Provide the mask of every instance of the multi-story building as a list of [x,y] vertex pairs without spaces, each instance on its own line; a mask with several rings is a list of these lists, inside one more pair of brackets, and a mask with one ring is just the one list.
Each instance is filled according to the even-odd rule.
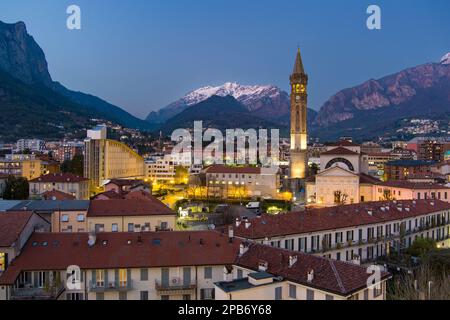
[[150,195],[144,198],[126,199],[96,200],[91,201],[87,216],[87,220],[89,231],[102,232],[139,232],[162,231],[175,230],[177,214],[163,203]]
[[162,183],[175,182],[176,170],[176,164],[170,155],[168,155],[161,157],[153,157],[145,161],[145,169],[146,179],[149,179],[150,181]]
[[394,200],[411,200],[434,199],[441,200],[445,202],[450,202],[450,188],[441,184],[404,181],[386,181],[373,186],[373,190],[374,194],[373,199],[377,201]]
[[239,238],[286,249],[327,257],[335,260],[342,261],[363,263],[370,262],[390,254],[390,252],[409,247],[419,237],[432,239],[438,242],[441,247],[450,247],[450,204],[439,200],[411,200],[407,201],[374,202],[318,209],[308,209],[303,212],[294,212],[273,216],[266,216],[245,221],[236,220],[235,235]]
[[25,151],[26,150],[34,152],[41,152],[45,150],[45,141],[37,139],[21,139],[17,141],[16,146],[16,150],[20,153]]
[[370,275],[364,267],[266,246],[246,243],[234,238],[232,233],[228,235],[213,231],[190,232],[63,234],[37,233],[33,235],[19,257],[14,260],[14,268],[9,268],[0,278],[0,285],[3,290],[3,299],[14,300],[28,299],[93,300],[224,300],[244,298],[257,300],[280,299],[295,300],[356,299],[356,295],[369,299],[383,299],[385,295],[385,281],[390,277],[384,271],[373,289],[368,284]]
[[[223,281],[215,284],[215,294],[216,300],[349,300],[384,300],[386,296],[386,282],[390,275],[384,271],[380,274],[380,282],[370,287],[367,286],[367,270],[356,265],[305,254],[262,245],[253,243],[247,246],[242,246],[241,251],[229,276],[233,280]],[[317,286],[314,290],[311,286]]]
[[73,196],[78,200],[85,200],[89,199],[89,180],[85,178],[77,176],[73,174],[69,173],[60,173],[58,174],[49,174],[38,177],[29,181],[29,191],[31,197],[36,197],[41,196],[45,193],[51,191],[58,191],[69,194]]
[[418,160],[396,160],[385,163],[384,170],[385,176],[384,181],[397,180],[407,180],[411,176],[424,175],[429,175],[431,172],[431,167],[436,163],[432,161]]
[[62,163],[62,162],[66,161],[71,160],[77,155],[83,155],[83,153],[84,143],[80,142],[66,142],[59,146],[58,146],[56,150],[53,155],[56,160]]
[[107,180],[116,179],[143,179],[145,175],[144,172],[144,161],[142,157],[126,145],[119,142],[107,139],[107,130],[106,126],[98,126],[91,130],[88,130],[87,138],[85,142],[84,169],[84,177],[91,181],[91,192],[96,194]]
[[14,212],[0,213],[0,275],[4,272],[15,257],[18,256],[33,232],[38,230],[44,232],[49,231],[50,227],[49,223],[38,215],[32,212]]
[[418,159],[421,160],[432,161],[439,162],[444,161],[444,155],[450,148],[450,143],[446,142],[446,143],[435,140],[423,140],[418,145]]
[[208,197],[224,199],[241,199],[258,197],[275,199],[280,197],[279,191],[281,186],[280,183],[280,178],[278,170],[272,168],[250,167],[233,167],[222,165],[212,165],[204,170],[206,175],[206,184]]
[[368,158],[368,174],[375,177],[379,179],[383,179],[385,175],[384,171],[385,167],[385,165],[387,162],[400,159],[401,158],[396,155],[395,155],[390,152],[382,152],[378,153],[369,153],[367,154]]
[[89,204],[89,200],[27,200],[25,201],[20,201],[8,209],[8,211],[30,211],[35,213],[42,217],[47,221],[51,222],[51,232],[87,232],[86,221],[86,217]]

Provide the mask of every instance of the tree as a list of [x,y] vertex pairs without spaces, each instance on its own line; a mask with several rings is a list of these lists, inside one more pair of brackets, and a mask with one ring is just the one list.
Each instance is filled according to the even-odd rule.
[[408,248],[407,253],[415,257],[422,257],[429,253],[437,248],[436,242],[430,239],[424,238],[419,237],[414,241],[412,245]]
[[78,154],[74,156],[72,160],[68,160],[64,161],[61,165],[61,171],[64,173],[72,173],[79,176],[83,176],[84,166],[84,160],[82,155]]
[[348,197],[349,196],[341,191],[335,191],[334,194],[335,204],[342,205],[344,205],[346,202]]
[[4,194],[3,196],[5,200],[25,200],[29,198],[29,185],[28,181],[24,178],[23,177],[19,177],[17,178],[13,176],[9,176],[6,181],[5,189]]
[[319,166],[316,163],[312,163],[309,167],[310,171],[310,174],[314,176],[315,174],[316,176],[319,170]]

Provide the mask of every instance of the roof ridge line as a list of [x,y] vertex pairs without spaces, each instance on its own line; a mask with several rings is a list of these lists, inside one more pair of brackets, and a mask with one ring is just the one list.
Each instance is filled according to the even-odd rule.
[[341,279],[339,274],[334,264],[334,262],[333,260],[329,260],[330,265],[335,275],[337,281],[342,293],[346,292],[346,290],[343,284],[342,279]]

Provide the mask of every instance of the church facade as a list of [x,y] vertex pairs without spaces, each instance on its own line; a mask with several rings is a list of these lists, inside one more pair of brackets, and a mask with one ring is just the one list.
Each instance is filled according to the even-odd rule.
[[373,187],[381,181],[368,175],[368,156],[361,152],[361,147],[348,141],[340,141],[338,143],[327,145],[327,150],[320,155],[320,170],[318,174],[307,179],[306,186],[306,197],[309,205],[326,207],[340,205],[373,201]]

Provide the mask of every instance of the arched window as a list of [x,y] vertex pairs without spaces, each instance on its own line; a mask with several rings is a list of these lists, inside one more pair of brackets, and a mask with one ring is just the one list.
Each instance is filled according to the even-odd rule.
[[353,166],[351,162],[349,160],[342,158],[336,158],[327,163],[326,168],[327,169],[328,169],[335,165],[335,164],[342,163],[346,165],[350,171],[355,171]]

